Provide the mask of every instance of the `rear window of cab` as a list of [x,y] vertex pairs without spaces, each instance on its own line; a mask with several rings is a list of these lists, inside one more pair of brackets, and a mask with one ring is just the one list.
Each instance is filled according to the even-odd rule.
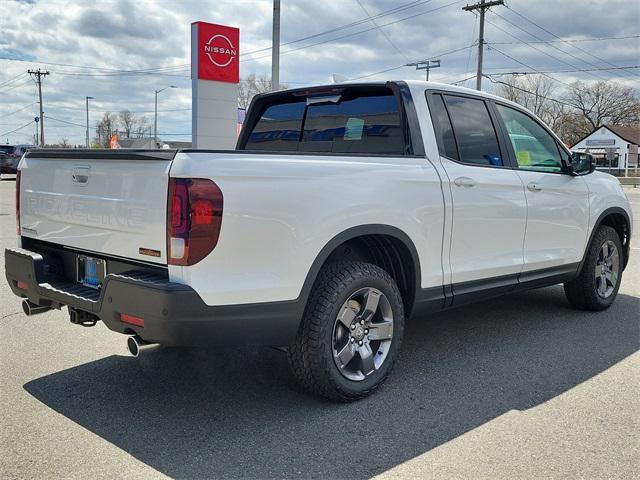
[[283,98],[276,96],[273,102],[265,102],[259,114],[242,149],[249,150],[316,152],[351,154],[375,154],[404,155],[404,141],[398,102],[392,91],[386,87],[360,89],[344,89],[338,93],[319,94],[300,97],[289,95]]

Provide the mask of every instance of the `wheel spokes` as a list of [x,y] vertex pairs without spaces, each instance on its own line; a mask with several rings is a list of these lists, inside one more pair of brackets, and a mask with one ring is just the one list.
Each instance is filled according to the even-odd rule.
[[338,321],[343,324],[348,331],[356,316],[356,312],[346,303],[341,310],[338,315]]
[[361,360],[362,368],[362,372],[365,376],[369,374],[375,370],[373,351],[368,343],[365,343],[358,349]]
[[606,260],[608,258],[609,254],[609,247],[607,242],[605,242],[602,246],[600,255],[601,255],[602,260]]
[[372,323],[368,325],[369,333],[369,340],[388,340],[392,338],[393,334],[393,321],[388,321],[383,323]]
[[364,307],[361,316],[364,321],[367,322],[371,320],[377,311],[380,297],[381,293],[372,289],[369,289],[365,295]]
[[347,344],[335,355],[340,361],[342,365],[342,368],[346,367],[349,363],[354,358],[356,351],[354,346],[351,342],[347,342]]
[[605,274],[603,273],[599,278],[599,282],[597,288],[598,292],[603,296],[606,295],[607,287],[607,282]]

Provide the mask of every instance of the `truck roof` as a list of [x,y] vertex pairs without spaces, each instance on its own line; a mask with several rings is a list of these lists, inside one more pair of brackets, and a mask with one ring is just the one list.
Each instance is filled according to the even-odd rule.
[[403,82],[407,84],[411,90],[420,90],[433,89],[474,95],[501,101],[501,102],[513,105],[521,109],[524,107],[502,97],[478,90],[443,83],[417,80],[410,80],[394,78],[390,78],[385,80],[359,81],[351,81],[329,84],[321,84],[305,87],[295,88],[261,94],[260,97],[274,95],[285,92],[303,92],[307,91],[312,92],[316,90],[328,90],[335,88],[361,86],[384,86],[390,82],[394,83]]

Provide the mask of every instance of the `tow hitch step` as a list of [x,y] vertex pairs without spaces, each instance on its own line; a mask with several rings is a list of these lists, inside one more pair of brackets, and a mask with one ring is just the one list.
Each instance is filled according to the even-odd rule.
[[95,326],[99,318],[95,315],[91,313],[71,307],[68,307],[70,319],[71,323],[79,325],[86,327],[90,327]]

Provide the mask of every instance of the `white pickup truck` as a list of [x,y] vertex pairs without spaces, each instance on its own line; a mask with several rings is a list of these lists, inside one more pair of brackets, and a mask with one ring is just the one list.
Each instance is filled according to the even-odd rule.
[[256,344],[286,346],[293,374],[308,391],[342,401],[364,397],[381,384],[396,360],[403,335],[405,319],[510,292],[562,283],[570,303],[580,309],[603,310],[615,300],[629,255],[632,222],[629,204],[616,178],[596,171],[590,156],[571,153],[541,121],[520,106],[488,94],[435,83],[392,81],[361,84],[342,84],[265,94],[254,98],[235,151],[37,150],[26,154],[18,166],[17,215],[20,248],[6,250],[6,278],[28,315],[67,305],[72,322],[90,326],[100,319],[109,329],[128,335],[129,349],[135,354],[148,345]]

